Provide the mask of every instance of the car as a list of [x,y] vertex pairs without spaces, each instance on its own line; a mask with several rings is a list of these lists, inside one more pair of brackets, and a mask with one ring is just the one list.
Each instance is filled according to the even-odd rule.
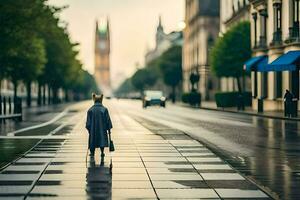
[[149,106],[156,105],[160,106],[161,107],[165,107],[166,105],[166,96],[165,98],[162,91],[149,90],[145,90],[143,96],[143,107],[145,108]]

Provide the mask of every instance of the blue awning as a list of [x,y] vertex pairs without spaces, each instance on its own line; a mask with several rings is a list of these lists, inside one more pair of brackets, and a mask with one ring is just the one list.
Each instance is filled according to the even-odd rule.
[[262,56],[260,56],[254,57],[248,60],[244,65],[244,69],[247,71],[261,71],[265,68],[263,67],[268,64],[268,57],[264,55]]
[[300,51],[289,51],[288,53],[284,54],[278,58],[268,65],[267,70],[268,71],[293,71],[297,70],[297,62],[299,62],[300,60]]

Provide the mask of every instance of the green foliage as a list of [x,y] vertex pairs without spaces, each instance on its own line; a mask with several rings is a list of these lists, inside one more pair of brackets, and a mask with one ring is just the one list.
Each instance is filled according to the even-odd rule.
[[133,85],[138,91],[142,92],[145,88],[153,86],[157,80],[157,76],[151,69],[147,68],[144,68],[137,70],[133,76],[132,76],[131,80]]
[[135,89],[130,78],[127,78],[119,87],[115,92],[116,96],[125,96],[131,92],[133,92]]
[[[238,92],[219,92],[221,93],[216,93],[215,96],[217,107],[233,107],[237,106],[238,102],[238,97],[240,93]],[[252,96],[251,92],[244,92],[242,93],[243,97],[243,101],[245,106],[251,106],[252,102]]]
[[201,105],[201,94],[197,92],[187,92],[189,93],[184,93],[182,96],[182,101],[185,103],[187,103],[193,106],[197,105]]
[[229,30],[221,37],[217,41],[213,47],[210,55],[211,67],[212,65],[212,70],[216,76],[221,77],[236,77],[234,78],[240,77],[244,74],[243,65],[245,61],[251,57],[250,32],[250,22],[240,22]]
[[169,86],[174,87],[175,87],[179,84],[182,79],[182,48],[179,46],[173,46],[161,55],[159,59],[160,59],[159,67],[161,72],[162,72],[163,78],[164,83]]
[[81,77],[78,77],[77,81],[72,84],[71,87],[71,88],[75,93],[84,95],[84,98],[90,98],[92,93],[99,93],[98,88],[94,78],[93,77],[90,73],[84,70],[80,69],[80,72],[77,74]]
[[[59,12],[64,8],[51,7],[46,0],[15,0],[4,3],[0,3],[0,68],[0,80],[5,77],[10,79],[16,86],[20,80],[26,83],[37,80],[41,86],[46,84],[51,87],[55,98],[60,87],[66,90],[85,92],[89,91],[88,86],[95,90],[95,84],[92,76],[82,69],[82,65],[78,58],[77,44],[71,42],[66,27],[62,27],[62,24],[58,17]],[[76,86],[82,89],[77,89]]]

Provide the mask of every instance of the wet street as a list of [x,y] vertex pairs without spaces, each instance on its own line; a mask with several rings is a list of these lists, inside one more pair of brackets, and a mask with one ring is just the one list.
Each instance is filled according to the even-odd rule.
[[197,110],[168,104],[166,109],[155,107],[146,109],[142,109],[141,103],[137,101],[121,101],[116,104],[137,120],[144,121],[148,128],[158,131],[171,131],[167,129],[177,129],[185,133],[202,142],[242,173],[253,180],[260,185],[281,199],[300,199],[300,122],[280,120],[236,114],[222,112],[202,110]]
[[[54,199],[151,199],[183,199],[187,198],[222,199],[299,199],[300,195],[299,187],[300,183],[300,157],[299,122],[277,120],[222,112],[201,110],[168,104],[166,108],[152,107],[143,109],[140,101],[118,100],[114,99],[103,102],[110,110],[114,126],[113,137],[117,151],[113,153],[106,152],[105,166],[100,166],[98,156],[94,160],[86,156],[87,134],[84,127],[87,110],[91,102],[78,103],[69,108],[70,113],[58,119],[51,124],[35,129],[18,132],[15,136],[2,133],[1,140],[9,149],[13,147],[15,141],[23,141],[31,139],[36,143],[25,154],[3,168],[0,174],[0,199]],[[114,166],[110,175],[110,162],[111,158]]]

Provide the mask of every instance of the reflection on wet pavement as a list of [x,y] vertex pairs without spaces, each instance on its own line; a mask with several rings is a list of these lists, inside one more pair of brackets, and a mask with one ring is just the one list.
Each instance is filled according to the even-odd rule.
[[131,112],[127,112],[138,119],[145,126],[158,134],[163,133],[170,133],[175,129],[187,133],[197,139],[204,142],[219,156],[241,172],[269,190],[276,193],[280,199],[300,199],[300,192],[299,188],[300,182],[299,174],[300,170],[300,122],[248,116],[244,115],[212,111],[190,109],[171,105],[164,109],[151,109],[143,110],[141,109],[133,110],[133,106],[138,107],[138,103],[129,105],[126,101],[119,104]]
[[[115,108],[111,108],[111,115],[113,119],[114,127],[112,135],[115,143],[116,151],[112,153],[106,152],[105,166],[100,165],[99,149],[96,153],[95,158],[87,157],[87,134],[84,128],[84,112],[75,120],[76,124],[68,135],[61,139],[56,138],[44,140],[23,157],[3,170],[0,175],[0,198],[10,197],[32,199],[176,199],[200,199],[271,199],[268,195],[246,179],[214,153],[197,141],[180,132],[172,131],[156,134],[147,129],[128,116],[119,112]],[[111,158],[113,164],[112,175],[109,168]]]

